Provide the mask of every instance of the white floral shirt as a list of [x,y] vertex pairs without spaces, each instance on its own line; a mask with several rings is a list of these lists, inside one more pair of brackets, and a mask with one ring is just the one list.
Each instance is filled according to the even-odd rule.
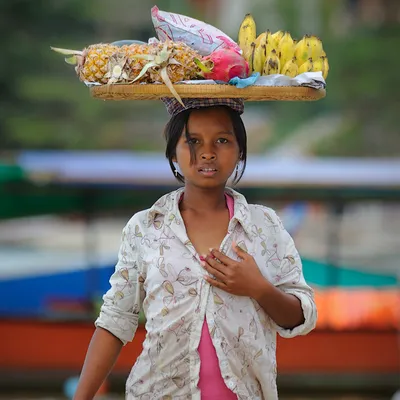
[[211,337],[216,350],[223,378],[227,386],[242,400],[277,399],[276,376],[276,332],[286,338],[307,334],[315,327],[317,316],[312,290],[306,283],[303,276],[301,261],[292,239],[273,210],[262,205],[249,205],[243,196],[229,187],[225,191],[234,198],[234,215],[229,224],[228,231],[219,249],[231,258],[237,259],[231,247],[233,241],[253,256],[264,277],[286,293],[292,294],[300,299],[305,319],[303,324],[291,330],[281,328],[266,314],[256,301],[248,297],[236,296],[210,286],[203,278],[205,271],[201,265],[199,256],[188,238],[179,209],[179,202],[183,188],[161,197],[150,209],[136,213],[124,228],[118,263],[110,279],[111,287],[103,298],[104,302],[95,325],[109,331],[125,344],[133,339],[138,323],[138,315],[142,306],[146,317],[146,336],[141,353],[131,371],[126,386],[126,398],[143,400],[174,399],[200,399],[201,395],[198,386],[200,363],[198,348],[203,322],[206,317]]

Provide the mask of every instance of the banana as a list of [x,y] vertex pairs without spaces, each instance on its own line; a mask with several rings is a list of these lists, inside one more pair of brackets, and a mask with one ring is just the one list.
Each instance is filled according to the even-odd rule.
[[321,71],[324,78],[325,80],[327,76],[329,71],[329,66],[328,61],[326,56],[320,56],[318,60],[314,61],[313,62],[313,66],[312,71],[315,72]]
[[291,58],[293,59],[288,60],[282,68],[281,70],[281,74],[292,77],[296,77],[298,74],[298,66],[296,62],[296,57]]
[[248,61],[251,55],[251,43],[256,40],[256,24],[251,14],[246,14],[240,26],[238,34],[238,46],[242,49],[244,58]]
[[273,48],[277,48],[278,47],[281,40],[285,32],[281,30],[278,31],[271,35],[272,39],[274,43]]
[[320,57],[316,60],[313,60],[313,66],[312,70],[313,72],[317,72],[319,71],[323,72],[324,68],[324,61],[322,57]]
[[254,63],[256,47],[256,43],[254,42],[252,42],[250,46],[251,49],[249,57],[247,61],[248,61],[249,67],[249,74],[251,75],[254,71]]
[[269,32],[262,32],[257,38],[255,42],[255,48],[252,54],[253,60],[252,58],[252,63],[254,72],[259,72],[260,74],[262,73],[266,58],[266,53],[267,33]]
[[296,44],[295,48],[295,52],[294,54],[297,60],[298,67],[299,66],[300,66],[308,60],[311,56],[311,51],[309,41],[308,42],[309,37],[310,36],[306,35]]
[[317,36],[313,35],[312,35],[308,38],[308,42],[310,46],[311,52],[311,53],[310,57],[315,61],[319,59],[319,58],[322,54],[323,49],[322,42]]
[[313,62],[311,56],[308,60],[299,67],[298,74],[301,74],[307,72],[312,72],[313,70]]
[[326,52],[323,50],[322,49],[321,55],[322,57],[326,57]]
[[278,44],[276,43],[276,39],[273,38],[271,33],[268,29],[267,31],[266,46],[266,58],[268,58],[271,54],[273,50],[277,51],[278,47]]
[[279,74],[280,70],[280,63],[279,58],[276,52],[276,50],[272,50],[271,54],[267,58],[263,68],[263,75],[268,75]]
[[282,68],[290,59],[291,61],[294,56],[295,48],[292,37],[291,37],[290,33],[286,31],[282,37],[279,43],[278,50],[278,56],[280,60],[280,64]]

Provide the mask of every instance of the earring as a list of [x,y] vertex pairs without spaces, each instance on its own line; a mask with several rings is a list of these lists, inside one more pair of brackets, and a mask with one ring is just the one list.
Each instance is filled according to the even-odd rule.
[[174,171],[175,176],[177,177],[178,175],[178,171],[176,168]]

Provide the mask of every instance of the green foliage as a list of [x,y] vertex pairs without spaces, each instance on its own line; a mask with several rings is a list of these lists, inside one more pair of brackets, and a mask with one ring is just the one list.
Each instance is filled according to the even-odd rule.
[[[89,44],[124,39],[146,40],[155,35],[150,18],[150,7],[155,4],[147,0],[135,3],[128,0],[119,0],[112,3],[105,0],[61,0],[54,2],[43,0],[15,0],[0,2],[0,33],[4,39],[0,69],[0,149],[38,148],[71,149],[132,149],[163,150],[162,130],[168,116],[160,102],[104,102],[92,99],[87,88],[78,80],[72,66],[65,64],[62,56],[50,51],[50,46],[81,49]],[[251,105],[262,113],[268,108],[273,121],[273,135],[264,145],[270,147],[279,143],[300,125],[323,113],[340,113],[347,121],[346,128],[335,136],[320,143],[315,150],[317,154],[328,155],[384,156],[400,154],[399,122],[398,71],[400,56],[396,46],[400,35],[400,26],[384,26],[376,30],[356,23],[343,35],[339,11],[347,4],[343,0],[335,2],[325,0],[320,3],[319,12],[321,32],[315,32],[320,35],[329,58],[331,67],[328,79],[327,99],[311,103],[274,103]],[[289,0],[276,1],[276,8],[285,26],[296,38],[302,34],[298,19],[299,4]],[[161,9],[179,12],[201,18],[199,9],[193,9],[193,1],[161,0],[157,4]],[[263,19],[263,3],[258,4],[256,19],[261,26]]]

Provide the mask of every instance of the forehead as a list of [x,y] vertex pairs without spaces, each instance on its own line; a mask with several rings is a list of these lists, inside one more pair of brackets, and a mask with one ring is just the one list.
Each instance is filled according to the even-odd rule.
[[214,131],[218,132],[221,131],[233,131],[233,127],[231,119],[226,109],[220,107],[216,107],[216,108],[198,109],[192,111],[189,117],[188,122],[188,126],[189,132],[198,133]]

